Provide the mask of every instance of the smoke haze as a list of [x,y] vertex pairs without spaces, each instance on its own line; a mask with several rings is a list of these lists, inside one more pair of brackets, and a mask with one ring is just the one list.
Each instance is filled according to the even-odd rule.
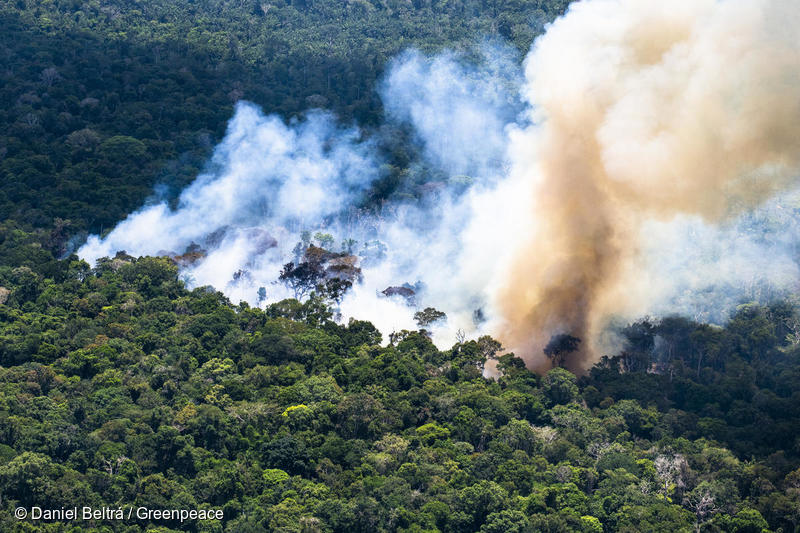
[[[430,305],[446,312],[449,318],[432,329],[439,346],[451,346],[459,329],[473,336],[490,332],[537,370],[550,367],[542,350],[553,334],[566,333],[582,338],[581,351],[567,363],[572,370],[584,368],[607,349],[602,334],[610,320],[681,311],[702,320],[725,320],[719,315],[744,300],[779,296],[797,283],[798,195],[792,194],[800,162],[800,43],[796,37],[800,6],[788,0],[680,0],[668,3],[636,0],[591,0],[575,3],[535,43],[522,68],[512,50],[483,44],[476,59],[449,52],[431,58],[410,50],[392,62],[380,87],[388,126],[410,128],[419,150],[407,186],[417,200],[398,199],[370,212],[357,208],[384,171],[376,143],[355,127],[341,127],[330,114],[312,110],[302,121],[287,122],[240,103],[206,171],[181,194],[176,209],[157,202],[129,216],[104,238],[92,236],[78,253],[89,261],[116,253],[179,255],[200,247],[204,257],[182,268],[191,285],[212,285],[236,301],[258,302],[258,287],[266,287],[267,302],[293,296],[276,278],[305,231],[330,233],[337,243],[351,240],[363,277],[340,302],[341,315],[373,321],[384,333],[414,328],[413,311]],[[415,288],[414,302],[382,295],[381,290],[406,283]]]
[[508,47],[484,42],[478,49],[478,66],[466,64],[458,54],[447,52],[432,58],[426,58],[416,51],[408,51],[391,63],[388,74],[381,85],[381,94],[388,120],[411,125],[428,161],[451,174],[475,177],[485,180],[498,176],[506,163],[507,125],[520,121],[524,110],[520,92],[523,79],[517,54]]
[[[566,332],[584,339],[583,360],[596,356],[598,346],[593,345],[609,316],[640,307],[641,294],[631,290],[638,272],[644,272],[639,251],[648,219],[668,220],[684,213],[713,222],[755,206],[794,183],[800,159],[800,138],[797,119],[800,115],[800,43],[795,36],[800,7],[793,1],[775,0],[643,2],[631,0],[607,1],[575,2],[564,17],[554,22],[536,43],[526,62],[526,96],[540,125],[517,134],[512,141],[513,172],[525,176],[537,222],[521,241],[508,268],[507,284],[496,298],[504,321],[502,339],[533,357],[538,355],[552,333]],[[586,364],[574,358],[573,369]]]

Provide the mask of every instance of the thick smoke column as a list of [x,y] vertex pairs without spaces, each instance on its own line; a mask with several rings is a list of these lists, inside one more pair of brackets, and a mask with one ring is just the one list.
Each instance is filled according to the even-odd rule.
[[505,281],[492,298],[502,320],[498,326],[503,341],[526,356],[530,367],[546,367],[542,349],[552,334],[567,333],[584,338],[582,353],[568,364],[580,369],[598,352],[598,337],[610,316],[640,309],[642,257],[637,251],[649,236],[641,233],[644,221],[693,214],[713,223],[752,207],[794,183],[800,162],[800,41],[797,37],[800,5],[793,0],[683,0],[667,2],[632,0],[595,0],[575,3],[536,43],[526,63],[526,93],[538,125],[517,133],[511,142],[512,180],[528,187],[530,217],[505,269]]
[[[800,5],[791,0],[587,0],[576,3],[537,40],[520,73],[514,52],[486,44],[470,57],[449,52],[430,58],[410,50],[391,63],[379,88],[386,112],[386,125],[369,136],[355,127],[341,128],[331,115],[317,110],[289,123],[241,103],[205,172],[180,195],[176,206],[156,202],[131,215],[104,238],[92,236],[78,253],[90,262],[123,249],[133,255],[160,254],[175,256],[191,286],[211,284],[233,300],[261,305],[297,295],[278,279],[284,264],[298,259],[318,231],[328,251],[341,253],[364,274],[337,304],[342,316],[374,321],[384,334],[417,327],[412,314],[430,305],[447,313],[448,320],[433,326],[433,340],[446,349],[464,332],[471,337],[491,333],[537,370],[551,367],[542,350],[554,334],[581,337],[580,352],[565,361],[577,371],[616,346],[603,344],[609,322],[650,313],[687,313],[700,319],[724,320],[719,314],[745,299],[759,298],[754,288],[765,282],[767,295],[780,294],[798,280],[797,244],[800,240],[799,194],[776,195],[796,188],[800,152]],[[377,144],[405,128],[416,143],[398,189],[380,208],[360,209],[386,170]],[[415,288],[413,302],[384,292],[405,285]]]

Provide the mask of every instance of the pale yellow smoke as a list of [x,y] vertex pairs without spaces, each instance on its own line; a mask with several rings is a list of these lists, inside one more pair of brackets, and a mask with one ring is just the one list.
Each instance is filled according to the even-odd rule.
[[494,304],[504,320],[496,332],[506,345],[524,356],[532,368],[549,368],[541,349],[553,333],[569,333],[583,339],[582,349],[567,365],[579,370],[599,356],[598,337],[610,316],[636,308],[641,294],[628,291],[635,283],[639,228],[644,218],[696,213],[712,222],[754,206],[796,182],[800,160],[800,7],[798,0],[591,0],[577,3],[538,40],[526,64],[527,96],[533,106],[536,125],[515,135],[512,142],[512,179],[529,187],[533,227],[526,229],[506,268],[504,284],[494,294]]

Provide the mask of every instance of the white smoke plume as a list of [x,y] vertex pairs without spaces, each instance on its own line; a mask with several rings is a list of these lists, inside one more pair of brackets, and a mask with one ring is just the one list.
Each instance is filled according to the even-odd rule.
[[[330,114],[312,110],[304,120],[286,124],[280,117],[263,115],[253,104],[240,103],[206,171],[182,192],[174,209],[162,201],[147,206],[127,218],[105,237],[91,236],[78,254],[90,261],[122,251],[136,255],[168,255],[180,258],[199,250],[203,253],[183,266],[183,275],[194,285],[210,285],[225,292],[233,301],[259,302],[258,288],[265,287],[268,303],[293,296],[292,292],[277,280],[282,266],[295,255],[295,247],[304,232],[332,234],[336,252],[340,242],[350,241],[362,260],[363,278],[340,303],[343,317],[369,318],[385,332],[417,328],[412,314],[426,305],[443,307],[453,319],[433,326],[444,345],[452,342],[458,329],[472,329],[472,314],[487,296],[474,291],[483,282],[457,273],[464,227],[473,217],[475,193],[502,175],[505,162],[505,128],[522,108],[519,92],[521,70],[507,47],[483,45],[475,58],[469,60],[455,53],[429,58],[411,50],[395,61],[381,87],[390,124],[411,126],[425,158],[413,164],[422,169],[433,169],[445,178],[413,184],[420,203],[388,205],[376,213],[357,209],[370,185],[381,176],[381,159],[374,143],[355,128],[340,128]],[[387,287],[414,285],[414,307],[404,297],[386,297],[382,293]],[[446,137],[437,133],[442,127],[458,123],[459,128]],[[383,250],[377,262],[375,248]]]
[[287,253],[296,242],[300,228],[312,230],[325,225],[327,219],[340,213],[359,200],[360,196],[379,175],[371,143],[359,140],[359,130],[339,128],[330,114],[313,110],[304,121],[286,124],[277,116],[264,116],[253,104],[239,103],[224,139],[216,148],[208,169],[182,192],[174,210],[165,201],[148,206],[128,217],[103,239],[92,235],[78,253],[92,260],[123,250],[136,255],[181,255],[192,245],[208,251],[208,255],[186,273],[197,282],[235,292],[230,296],[253,301],[258,290],[245,284],[231,284],[234,274],[242,270],[263,270],[271,279],[275,279]]
[[[91,237],[79,254],[90,261],[122,249],[132,254],[183,254],[195,244],[208,254],[183,269],[194,285],[210,284],[232,297],[258,303],[258,287],[267,288],[267,302],[292,296],[276,278],[304,231],[331,233],[337,242],[355,242],[363,277],[341,301],[341,316],[372,320],[384,333],[414,328],[413,311],[430,305],[446,312],[449,319],[432,330],[439,346],[451,345],[459,328],[471,335],[491,333],[538,370],[550,366],[541,349],[553,334],[569,333],[583,338],[582,349],[567,365],[578,371],[603,353],[602,332],[611,319],[634,319],[644,314],[687,313],[698,319],[722,321],[731,306],[748,299],[767,300],[794,288],[798,280],[797,245],[800,240],[797,194],[775,195],[795,188],[800,160],[800,43],[796,37],[800,5],[787,0],[678,0],[667,4],[648,0],[588,0],[577,2],[538,39],[521,69],[512,53],[484,45],[477,60],[451,52],[430,58],[412,50],[393,61],[380,88],[389,123],[411,128],[422,155],[405,187],[418,199],[392,202],[370,213],[357,209],[372,184],[382,176],[377,146],[355,128],[339,128],[329,114],[317,111],[289,124],[241,103],[206,172],[182,193],[175,210],[160,202],[133,214],[104,238]],[[385,297],[380,291],[405,283],[414,288],[413,306],[401,296]]]
[[177,209],[171,210],[165,202],[150,206],[126,219],[103,240],[92,236],[82,250],[88,256],[99,257],[128,245],[138,253],[154,254],[162,250],[176,251],[221,229],[241,226],[261,220],[269,220],[282,226],[317,224],[351,204],[376,176],[377,170],[369,143],[359,142],[357,129],[339,129],[331,115],[321,112],[312,112],[305,121],[287,125],[276,116],[264,116],[253,104],[239,103],[222,144],[216,148],[208,169],[180,195]]
[[453,52],[446,52],[428,59],[415,50],[408,51],[393,61],[381,86],[381,96],[389,120],[410,124],[422,146],[429,161],[452,176],[464,176],[486,180],[498,176],[506,164],[508,137],[506,132],[508,125],[524,118],[520,91],[523,79],[517,54],[508,47],[486,42],[478,50],[477,67],[466,63],[463,57]]

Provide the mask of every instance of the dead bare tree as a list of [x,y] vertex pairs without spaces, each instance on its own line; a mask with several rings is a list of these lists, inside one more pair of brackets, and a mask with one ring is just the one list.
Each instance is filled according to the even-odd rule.
[[683,473],[688,465],[684,457],[679,454],[671,455],[663,454],[657,456],[654,462],[657,474],[663,484],[662,488],[665,502],[668,500],[669,487],[673,485],[679,488],[683,488],[684,484]]
[[696,518],[695,527],[695,531],[699,533],[701,526],[720,509],[717,504],[714,497],[708,489],[704,489],[699,491],[694,491],[685,498],[685,506],[694,513]]

